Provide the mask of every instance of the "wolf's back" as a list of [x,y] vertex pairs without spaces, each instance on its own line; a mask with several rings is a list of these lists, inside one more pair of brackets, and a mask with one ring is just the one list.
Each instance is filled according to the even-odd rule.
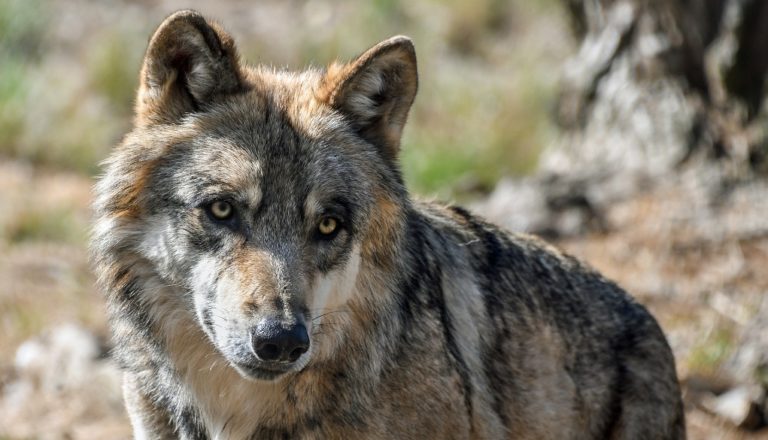
[[[685,438],[684,416],[673,356],[664,334],[651,314],[620,288],[586,265],[532,236],[507,233],[460,208],[423,204],[420,209],[423,222],[414,222],[425,236],[431,236],[429,250],[444,259],[442,266],[454,269],[442,273],[451,280],[442,284],[460,286],[446,291],[447,295],[477,295],[480,308],[455,309],[457,314],[475,314],[464,319],[479,329],[480,374],[485,376],[494,409],[512,432],[516,420],[539,427],[535,434],[554,439],[580,425],[585,438]],[[563,433],[557,430],[569,424],[557,425],[547,418],[554,413],[575,424]],[[477,288],[468,288],[467,277]]]

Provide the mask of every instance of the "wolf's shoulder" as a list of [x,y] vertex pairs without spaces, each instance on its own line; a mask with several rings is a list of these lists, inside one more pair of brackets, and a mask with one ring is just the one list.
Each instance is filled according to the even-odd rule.
[[[591,314],[596,312],[605,316],[620,315],[640,323],[649,319],[649,313],[620,287],[588,264],[534,235],[509,231],[460,206],[430,202],[416,202],[415,206],[423,223],[420,227],[431,231],[443,245],[440,255],[450,260],[454,265],[467,267],[480,282],[486,295],[495,296],[499,301],[527,299],[526,303],[534,308],[544,307],[557,314],[570,315],[577,313]],[[606,315],[605,310],[613,311]]]
[[[548,265],[560,266],[565,269],[597,273],[591,267],[537,236],[525,233],[510,231],[489,221],[482,216],[458,205],[431,201],[418,201],[413,204],[423,226],[434,231],[453,244],[470,249],[480,250],[497,260],[510,259],[509,263],[526,263],[532,259],[540,260]],[[494,261],[500,263],[505,261]]]

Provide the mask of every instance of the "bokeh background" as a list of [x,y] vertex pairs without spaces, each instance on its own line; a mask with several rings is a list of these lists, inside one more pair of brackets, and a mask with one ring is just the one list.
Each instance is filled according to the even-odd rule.
[[246,61],[293,69],[349,58],[388,36],[405,33],[414,39],[419,60],[420,90],[405,132],[401,160],[409,188],[422,197],[459,202],[512,230],[540,234],[622,284],[657,316],[673,347],[684,388],[690,439],[768,438],[768,298],[768,151],[764,85],[768,63],[768,4],[759,0],[382,0],[367,2],[318,0],[125,1],[0,0],[0,439],[84,439],[127,438],[131,434],[121,402],[119,374],[110,359],[103,300],[95,288],[87,257],[90,191],[99,163],[130,127],[138,71],[149,35],[168,13],[190,6],[221,22],[234,36]]

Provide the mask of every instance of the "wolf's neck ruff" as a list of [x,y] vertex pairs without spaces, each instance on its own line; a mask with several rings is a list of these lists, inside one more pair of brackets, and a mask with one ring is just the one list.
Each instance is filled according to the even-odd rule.
[[[333,286],[351,289],[341,303],[333,305],[336,313],[327,315],[320,330],[329,336],[316,347],[316,359],[301,371],[274,382],[248,380],[235,371],[202,331],[199,322],[183,303],[190,293],[155,274],[143,272],[143,264],[133,264],[124,268],[128,278],[133,271],[134,281],[121,290],[142,302],[146,312],[147,338],[156,349],[145,358],[147,369],[151,365],[168,365],[167,370],[161,373],[165,379],[153,385],[157,393],[173,396],[173,404],[180,413],[186,408],[195,408],[202,423],[211,432],[225,433],[227,438],[242,438],[248,436],[263,424],[301,424],[304,418],[327,411],[340,403],[331,397],[336,395],[335,389],[344,383],[354,381],[355,388],[372,390],[379,381],[385,356],[392,353],[377,352],[378,345],[365,342],[384,338],[401,325],[382,313],[389,308],[387,287],[380,283],[387,274],[367,280],[359,276],[359,261],[350,263],[349,272],[340,272],[341,280]],[[366,407],[368,393],[362,393],[349,403],[350,410]],[[127,361],[135,368],[137,362],[134,358]],[[354,379],[345,372],[357,372]]]

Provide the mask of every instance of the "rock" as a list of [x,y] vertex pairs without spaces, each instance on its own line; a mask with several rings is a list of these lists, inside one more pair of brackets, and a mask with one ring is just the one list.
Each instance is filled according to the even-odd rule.
[[[124,437],[128,434],[121,394],[122,374],[118,368],[104,352],[98,338],[91,332],[78,324],[64,324],[52,328],[42,334],[23,343],[17,349],[9,382],[0,389],[0,438],[87,439]],[[90,429],[77,432],[76,427],[88,426],[98,420],[101,431]]]
[[739,386],[728,391],[718,396],[711,396],[702,400],[702,404],[704,408],[730,422],[741,429],[754,430],[764,427],[765,423],[762,407],[765,402],[765,391],[761,387]]
[[92,368],[101,354],[99,341],[94,335],[85,329],[75,324],[63,324],[48,331],[45,335],[25,342],[17,350],[14,363],[18,373],[22,378],[32,381],[40,386],[45,392],[55,392],[65,390],[77,389],[92,379]]
[[604,218],[603,211],[594,200],[610,200],[612,195],[598,194],[591,179],[565,178],[554,174],[542,174],[535,177],[517,180],[505,179],[500,182],[487,200],[473,204],[473,209],[495,222],[512,231],[530,233],[549,238],[565,237],[583,234],[592,231],[603,231],[608,227]]

